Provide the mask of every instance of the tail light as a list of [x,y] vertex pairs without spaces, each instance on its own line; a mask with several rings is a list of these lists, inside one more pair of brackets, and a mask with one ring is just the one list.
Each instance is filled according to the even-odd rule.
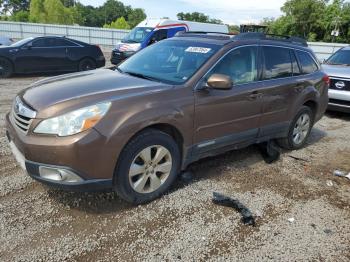
[[330,86],[330,79],[328,75],[326,75],[321,79],[328,85],[326,86]]

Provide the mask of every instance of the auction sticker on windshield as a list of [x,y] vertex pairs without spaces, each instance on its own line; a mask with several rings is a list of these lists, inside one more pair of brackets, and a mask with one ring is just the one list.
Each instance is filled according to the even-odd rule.
[[189,47],[184,51],[188,52],[199,53],[204,53],[204,54],[209,52],[211,49],[211,48],[195,47]]

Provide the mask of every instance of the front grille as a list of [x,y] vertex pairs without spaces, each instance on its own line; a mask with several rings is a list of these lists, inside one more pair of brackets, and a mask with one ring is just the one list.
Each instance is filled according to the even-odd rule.
[[332,89],[344,91],[350,91],[350,79],[335,78],[331,77],[330,77],[330,89]]
[[13,110],[12,112],[12,118],[15,125],[21,130],[26,133],[28,132],[30,125],[32,121],[32,119],[28,117],[23,116],[19,114],[16,114]]
[[14,101],[13,107],[10,115],[12,122],[17,128],[25,133],[27,133],[29,129],[33,119],[36,117],[36,112],[23,103],[19,97],[16,97]]

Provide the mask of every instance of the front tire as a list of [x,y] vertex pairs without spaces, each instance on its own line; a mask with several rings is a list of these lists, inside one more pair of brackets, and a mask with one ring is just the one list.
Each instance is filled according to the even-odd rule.
[[0,58],[0,78],[10,78],[13,73],[13,67],[12,63],[8,60],[4,58]]
[[286,138],[282,138],[278,140],[279,145],[283,148],[290,150],[295,150],[304,147],[310,134],[313,124],[314,116],[313,112],[310,108],[306,106],[302,106],[298,113],[293,120],[289,128],[288,135]]
[[123,150],[120,156],[114,176],[114,188],[119,196],[126,201],[135,204],[141,204],[149,202],[159,197],[166,192],[175,180],[180,168],[180,152],[177,144],[171,136],[163,132],[153,129],[149,129],[132,139]]

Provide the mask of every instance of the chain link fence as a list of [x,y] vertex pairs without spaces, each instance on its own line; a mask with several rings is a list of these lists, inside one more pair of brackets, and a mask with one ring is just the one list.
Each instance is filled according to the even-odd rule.
[[102,46],[111,47],[115,46],[130,30],[104,29],[105,28],[86,27],[76,26],[56,25],[46,24],[28,23],[14,22],[0,21],[0,36],[6,36],[10,37],[14,39],[21,39],[29,37],[44,36],[50,35],[51,36],[64,36],[81,41],[92,44],[97,44]]

